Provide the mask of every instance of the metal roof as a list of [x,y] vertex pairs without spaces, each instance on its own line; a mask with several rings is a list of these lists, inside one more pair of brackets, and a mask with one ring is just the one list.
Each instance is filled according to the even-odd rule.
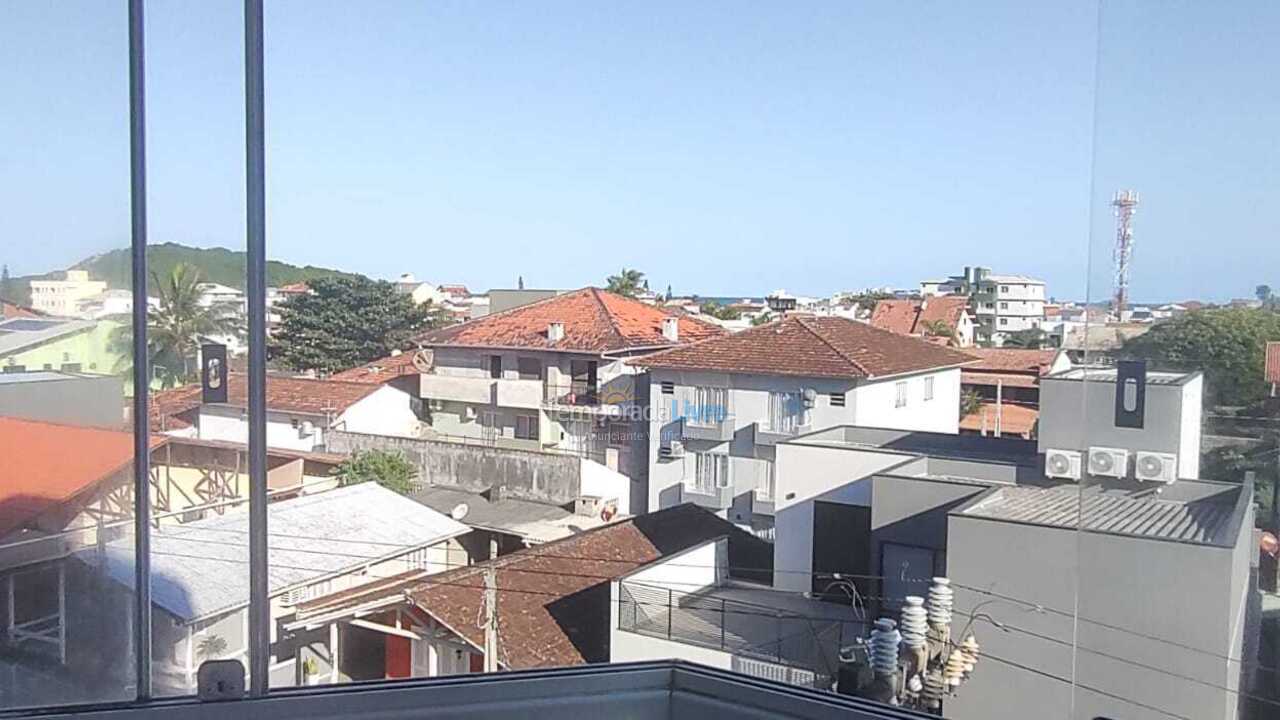
[[[1048,379],[1116,383],[1117,369],[1113,367],[1077,367],[1044,376]],[[1147,371],[1146,376],[1146,382],[1150,385],[1180,385],[1200,374],[1199,372],[1186,373],[1161,371]]]
[[996,488],[952,514],[1061,528],[1087,530],[1198,544],[1232,545],[1237,492],[1228,493],[1228,499],[1217,497],[1187,502],[1162,499],[1146,491],[1141,495],[1071,485],[1045,488],[1024,486]]
[[[270,504],[268,519],[270,595],[341,573],[470,532],[468,526],[374,483],[369,482]],[[240,508],[231,514],[153,530],[151,536],[152,600],[184,622],[217,615],[249,603],[248,513]],[[108,543],[105,556],[108,575],[129,587],[135,582],[132,537]],[[97,550],[85,550],[81,556],[92,564]]]
[[563,538],[604,523],[600,517],[578,515],[558,506],[519,499],[507,498],[491,501],[483,495],[458,488],[442,486],[428,486],[411,494],[413,499],[441,513],[450,514],[454,508],[462,504],[467,506],[466,514],[461,518],[461,522],[472,527],[515,535],[539,543]]
[[10,354],[44,342],[93,328],[96,322],[81,320],[15,318],[0,322],[0,354]]
[[18,384],[32,382],[39,382],[56,381],[77,379],[81,376],[54,371],[35,371],[4,373],[0,373],[0,385],[7,384]]

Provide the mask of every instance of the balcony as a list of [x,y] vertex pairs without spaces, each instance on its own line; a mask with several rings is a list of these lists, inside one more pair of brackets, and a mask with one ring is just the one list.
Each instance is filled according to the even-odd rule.
[[603,387],[580,380],[555,383],[547,382],[543,387],[542,406],[548,409],[566,412],[580,412],[594,414],[621,415],[623,406],[632,402],[634,398],[632,387],[629,382],[621,383],[616,380]]
[[463,720],[506,720],[568,716],[633,718],[637,720],[727,720],[747,716],[764,720],[817,720],[835,717],[851,720],[899,720],[919,716],[891,707],[828,692],[815,691],[680,661],[660,661],[474,675],[271,691],[269,697],[212,702],[189,698],[161,702],[68,708],[40,713],[49,720],[204,720],[232,716],[269,717],[275,720],[352,720],[375,717],[385,720],[415,720],[428,715]]
[[494,405],[500,407],[535,409],[540,408],[542,397],[542,384],[540,380],[522,379],[501,379],[442,375],[430,373],[419,374],[419,396],[425,398],[478,405]]
[[810,431],[812,429],[811,425],[795,425],[789,428],[779,429],[774,429],[766,423],[758,421],[752,424],[753,443],[757,445],[774,445]]
[[722,510],[732,506],[734,495],[732,483],[724,487],[717,487],[705,490],[697,489],[689,481],[679,484],[680,494],[679,503],[688,502],[712,510]]
[[686,416],[683,420],[682,436],[688,440],[700,440],[716,442],[732,441],[737,424],[731,414],[720,418],[699,418]]

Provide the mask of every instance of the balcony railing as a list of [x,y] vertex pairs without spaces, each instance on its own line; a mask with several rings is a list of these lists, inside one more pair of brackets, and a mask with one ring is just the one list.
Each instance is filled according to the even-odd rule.
[[601,398],[598,386],[584,381],[572,381],[565,383],[546,383],[544,387],[544,402],[549,405],[556,406],[596,406],[600,405]]

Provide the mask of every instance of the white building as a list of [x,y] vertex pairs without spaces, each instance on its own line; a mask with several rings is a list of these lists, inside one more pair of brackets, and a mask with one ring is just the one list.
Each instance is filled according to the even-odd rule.
[[961,366],[975,360],[962,352],[844,318],[792,315],[782,320],[728,336],[636,359],[631,364],[649,369],[649,510],[692,501],[737,522],[754,524],[758,529],[770,528],[776,496],[774,471],[775,445],[791,437],[835,424],[949,433],[958,433]]
[[1041,328],[1045,319],[1046,294],[1044,281],[1023,275],[993,274],[988,267],[965,267],[963,275],[950,277],[945,280],[929,280],[921,283],[921,293],[926,296],[951,295],[964,295],[970,298],[970,308],[977,321],[977,339],[1000,345],[1010,333]]
[[68,317],[77,316],[81,302],[99,296],[108,289],[105,281],[91,280],[88,272],[83,270],[67,270],[63,280],[34,280],[30,282],[32,309],[53,315]]
[[401,294],[409,295],[417,306],[429,302],[438,305],[446,299],[447,295],[434,285],[430,283],[417,281],[414,275],[410,273],[405,273],[394,283],[396,291]]

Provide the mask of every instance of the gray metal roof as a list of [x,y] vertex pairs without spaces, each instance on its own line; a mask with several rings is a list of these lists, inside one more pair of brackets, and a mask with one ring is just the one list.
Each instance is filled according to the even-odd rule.
[[1142,496],[1075,486],[1039,487],[1017,486],[996,489],[957,510],[954,514],[1061,528],[1113,533],[1199,544],[1231,545],[1237,493],[1189,502],[1161,499],[1147,491]]
[[65,319],[52,319],[14,318],[0,322],[0,355],[15,353],[20,350],[68,335],[91,329],[96,323],[92,321]]
[[[1077,367],[1048,375],[1045,379],[1070,380],[1086,380],[1090,382],[1116,382],[1117,368],[1085,367]],[[1149,371],[1146,375],[1147,384],[1162,385],[1178,385],[1188,381],[1200,373],[1186,373],[1159,371]]]
[[[369,482],[270,504],[268,521],[270,593],[274,596],[290,588],[353,570],[385,558],[398,556],[470,531],[468,526],[374,483]],[[231,514],[151,531],[152,601],[185,622],[222,613],[248,604],[249,598],[248,547],[248,512],[241,508]],[[134,579],[133,542],[130,538],[110,543],[106,549],[106,571],[115,580],[131,587]],[[85,560],[93,562],[95,549],[81,552]]]
[[577,515],[558,506],[519,499],[505,498],[492,502],[483,495],[448,486],[428,486],[413,493],[411,497],[427,506],[447,515],[462,503],[468,507],[460,522],[475,528],[498,531],[518,536],[534,542],[544,542],[569,536],[579,531],[602,524],[600,518]]
[[53,371],[39,370],[41,371],[34,371],[11,373],[0,373],[0,385],[7,384],[18,384],[32,382],[40,382],[57,381],[77,379],[79,376]]

